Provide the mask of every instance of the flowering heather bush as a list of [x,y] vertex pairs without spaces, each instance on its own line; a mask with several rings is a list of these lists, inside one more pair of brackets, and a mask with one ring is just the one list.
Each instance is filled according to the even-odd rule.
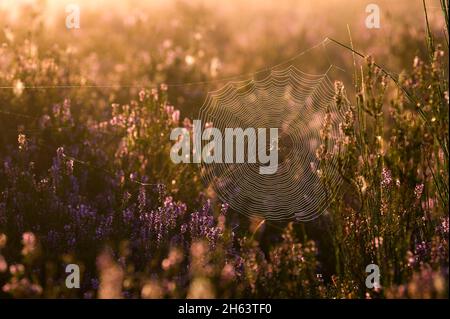
[[[128,40],[117,38],[113,52],[124,55],[121,64],[114,65],[106,54],[104,62],[95,54],[87,54],[93,44],[86,42],[74,47],[53,45],[38,22],[39,8],[32,8],[27,21],[34,26],[28,35],[6,28],[0,38],[0,86],[10,86],[14,89],[0,89],[0,297],[83,298],[448,298],[449,259],[448,152],[449,139],[448,46],[440,46],[428,32],[426,49],[409,63],[410,67],[394,79],[371,58],[367,58],[353,76],[354,88],[349,88],[339,81],[335,82],[335,102],[346,115],[339,127],[343,137],[337,144],[338,152],[327,150],[327,117],[320,135],[323,141],[316,154],[322,165],[335,164],[346,185],[333,199],[326,213],[316,221],[304,224],[274,224],[264,220],[249,220],[222,203],[201,183],[198,166],[173,164],[169,157],[171,128],[182,126],[191,131],[192,105],[201,101],[197,87],[178,89],[163,84],[172,81],[214,80],[220,65],[216,50],[201,41],[201,35],[214,31],[204,27],[183,37],[169,32],[150,57],[141,40],[130,37],[130,50],[123,49]],[[67,289],[65,268],[67,264],[79,264],[81,271],[80,289]],[[381,272],[381,287],[369,290],[365,285],[367,264],[378,264]],[[184,7],[183,18],[187,24],[197,14],[207,16],[213,12],[193,12]],[[26,86],[40,83],[60,88],[30,89]],[[95,83],[97,87],[70,87],[74,83]],[[232,38],[225,29],[214,35],[222,39]],[[135,20],[134,34],[147,31]],[[103,88],[100,83],[117,83],[117,87]],[[323,175],[323,183],[330,183],[329,176]],[[244,65],[249,61],[239,60],[236,65]]]

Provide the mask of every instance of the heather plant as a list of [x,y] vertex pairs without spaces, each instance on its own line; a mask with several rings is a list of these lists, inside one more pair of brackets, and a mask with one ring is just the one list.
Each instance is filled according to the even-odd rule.
[[[330,211],[331,216],[330,229],[335,249],[336,271],[345,282],[363,283],[364,274],[357,270],[373,263],[380,267],[382,275],[382,287],[391,287],[412,279],[410,286],[399,288],[405,296],[448,296],[448,281],[444,284],[448,266],[448,240],[445,232],[439,231],[448,219],[448,66],[444,66],[449,54],[436,45],[431,48],[427,63],[415,57],[411,75],[403,74],[393,81],[398,94],[392,97],[386,97],[390,74],[368,57],[360,72],[355,71],[355,101],[350,101],[346,96],[343,83],[336,83],[335,103],[346,110],[345,120],[339,125],[343,137],[336,155],[318,153],[324,165],[330,165],[330,156],[338,156],[338,169],[353,196],[344,193],[334,199]],[[436,277],[424,289],[423,295],[417,292],[418,281],[432,277],[432,272]],[[360,284],[353,287],[362,297],[366,288]],[[367,294],[378,296],[385,293],[382,288]],[[326,146],[326,136],[322,142]],[[323,182],[327,183],[326,175]]]
[[[344,181],[342,189],[330,199],[330,206],[318,221],[309,223],[274,223],[264,220],[249,220],[219,201],[213,192],[201,182],[199,166],[177,165],[170,160],[170,130],[180,126],[192,131],[191,117],[203,97],[200,92],[206,88],[196,85],[176,86],[180,82],[217,80],[219,68],[234,73],[256,68],[260,62],[256,55],[271,61],[293,53],[266,46],[264,41],[256,41],[249,55],[241,54],[247,41],[211,9],[180,4],[175,11],[181,18],[168,21],[167,31],[157,29],[143,12],[123,21],[119,13],[111,14],[109,42],[104,41],[104,32],[88,29],[85,37],[64,34],[56,45],[49,37],[38,6],[25,10],[23,23],[31,26],[28,33],[6,27],[0,38],[0,87],[0,114],[0,297],[83,298],[433,298],[448,297],[448,133],[449,121],[448,68],[448,43],[439,45],[426,12],[426,45],[400,40],[402,57],[409,57],[418,44],[417,57],[401,64],[406,70],[397,76],[378,64],[379,48],[374,51],[377,61],[367,56],[359,66],[353,46],[335,61],[344,63],[354,53],[353,87],[344,85],[346,78],[335,82],[334,102],[345,116],[339,128],[341,138],[334,149],[329,149],[330,111],[325,115],[321,132],[322,144],[316,153],[323,166],[333,165]],[[379,265],[382,286],[372,290],[365,286],[366,268],[370,264]],[[80,267],[80,289],[67,289],[65,266],[73,263]],[[286,45],[307,31],[277,30],[289,35],[279,41]],[[332,190],[329,176],[322,175],[322,181]],[[143,38],[154,45],[151,55]],[[255,36],[268,36],[256,27]],[[400,32],[400,39],[410,39],[404,32]],[[86,21],[96,17],[88,11]],[[448,8],[443,11],[448,25]],[[127,25],[126,32],[118,26]]]
[[[2,170],[2,185],[9,185],[2,197],[2,228],[11,232],[13,241],[19,244],[18,236],[28,229],[38,234],[41,242],[49,250],[42,258],[47,259],[67,253],[76,255],[83,251],[83,258],[94,258],[103,244],[119,243],[128,238],[135,263],[142,265],[154,249],[169,244],[184,245],[184,238],[206,238],[212,247],[221,236],[222,231],[214,222],[210,205],[206,204],[200,211],[191,215],[187,214],[186,204],[174,201],[167,191],[177,192],[172,188],[190,173],[185,170],[169,175],[169,167],[162,176],[161,171],[151,170],[142,159],[149,156],[143,154],[144,141],[156,141],[176,123],[175,110],[154,98],[153,105],[139,106],[134,102],[130,103],[135,109],[130,112],[128,104],[122,108],[123,113],[118,113],[114,104],[112,121],[84,127],[71,117],[69,100],[54,106],[51,115],[44,115],[45,123],[40,132],[28,138],[26,134],[20,134],[17,140],[16,150],[10,152]],[[124,137],[118,139],[117,149],[106,147],[102,149],[93,147],[99,134],[120,135]],[[61,139],[65,145],[58,147],[48,169],[39,170],[46,162],[39,157],[43,147],[45,152]],[[168,159],[168,145],[157,156],[157,151],[162,145],[157,143],[152,158],[154,162],[148,163],[152,169],[160,162],[171,163]],[[110,167],[103,165],[108,156],[107,151],[114,152],[109,156],[118,158],[116,165]],[[54,125],[59,129],[51,133],[51,141],[45,140]],[[85,135],[85,144],[80,146],[76,141]],[[147,178],[161,182],[154,184],[146,183]],[[151,130],[149,123],[159,126],[159,130]],[[92,240],[99,243],[93,250]],[[148,111],[151,106],[160,109]],[[165,153],[166,159],[161,158]]]

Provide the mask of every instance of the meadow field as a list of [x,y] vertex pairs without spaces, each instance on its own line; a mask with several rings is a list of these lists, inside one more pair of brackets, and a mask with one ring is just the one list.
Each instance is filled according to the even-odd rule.
[[[277,1],[237,0],[112,1],[0,0],[0,298],[411,298],[449,298],[449,174],[448,0],[375,1],[380,10],[380,28],[369,28],[366,23],[368,0],[281,0]],[[322,168],[332,167],[343,183],[314,221],[275,221],[254,215],[250,217],[221,200],[211,185],[205,184],[200,164],[174,164],[170,157],[172,129],[180,126],[190,131],[209,92],[218,90],[231,81],[261,79],[288,66],[316,76],[325,73],[332,83],[333,105],[345,115],[336,125],[342,137],[337,143],[345,150],[334,154],[326,147],[329,136],[326,113],[320,133],[323,142],[315,154]],[[67,264],[80,267],[79,285],[68,287]],[[367,285],[368,265],[375,265],[380,272],[379,285]],[[67,25],[71,4],[79,9],[79,25]],[[326,188],[335,189],[330,175],[320,176]]]

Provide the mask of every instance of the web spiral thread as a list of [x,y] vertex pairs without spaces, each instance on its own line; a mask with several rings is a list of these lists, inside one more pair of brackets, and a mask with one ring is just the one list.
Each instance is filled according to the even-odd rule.
[[[306,221],[314,219],[324,212],[343,182],[334,164],[322,168],[315,152],[323,141],[320,135],[327,113],[329,124],[329,136],[326,149],[333,150],[340,135],[339,124],[344,118],[343,111],[338,109],[334,100],[334,90],[333,85],[327,74],[313,75],[302,72],[293,66],[281,70],[273,70],[265,79],[234,82],[230,82],[220,89],[209,93],[205,102],[200,110],[200,118],[203,124],[208,123],[219,130],[224,134],[226,128],[278,128],[278,170],[273,174],[260,174],[261,163],[201,163],[202,178],[206,185],[212,188],[220,199],[238,212],[251,216],[257,216],[273,221],[289,220]],[[329,182],[326,186],[319,176],[327,175]]]

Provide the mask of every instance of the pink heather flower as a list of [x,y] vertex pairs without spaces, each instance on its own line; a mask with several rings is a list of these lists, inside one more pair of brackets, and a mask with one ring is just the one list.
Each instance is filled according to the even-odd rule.
[[12,275],[16,275],[21,274],[25,271],[25,267],[21,264],[12,264],[11,266],[10,264],[9,270]]
[[139,93],[139,99],[142,103],[144,100],[146,95],[145,90],[141,90]]
[[22,243],[25,244],[23,245],[34,246],[36,242],[36,238],[35,235],[31,232],[27,232],[22,235]]
[[16,96],[21,96],[25,88],[25,86],[23,82],[19,79],[14,81],[13,92]]
[[157,89],[153,88],[151,91],[151,94],[156,102],[158,99],[158,93]]
[[43,129],[48,127],[50,123],[51,119],[49,115],[45,114],[46,115],[43,115],[39,121],[39,124],[42,129],[43,127]]
[[374,248],[379,248],[383,243],[383,237],[375,237],[373,240],[373,245],[376,247]]
[[67,173],[68,175],[72,175],[73,173],[74,165],[74,161],[72,159],[68,159],[70,160],[67,160],[66,165]]
[[27,232],[22,235],[22,243],[24,247],[23,246],[22,253],[25,257],[26,256],[32,253],[36,250],[36,236],[31,232]]
[[229,208],[229,204],[227,203],[223,203],[221,206],[221,214],[224,215],[226,214]]
[[421,205],[422,209],[427,210],[433,210],[436,204],[436,199],[432,198],[428,198],[426,201],[422,201]]
[[185,128],[189,130],[192,129],[192,122],[189,120],[191,119],[185,118],[183,122],[184,129]]
[[233,266],[229,263],[227,263],[222,270],[221,274],[221,278],[226,281],[229,281],[235,278],[235,270]]
[[205,128],[212,128],[213,127],[213,123],[212,122],[208,122],[206,123],[205,124]]
[[63,121],[67,121],[71,119],[71,103],[69,99],[65,99],[63,103],[62,110],[62,117]]
[[24,134],[20,134],[18,135],[18,139],[19,149],[21,150],[25,148],[26,146],[26,141],[27,143],[26,136]]
[[0,255],[0,273],[5,272],[8,268],[7,262],[6,261],[2,255]]
[[58,147],[57,152],[58,159],[59,157],[60,159],[64,157],[64,148],[62,147]]
[[4,248],[6,246],[7,240],[7,236],[4,234],[0,233],[0,249]]
[[195,62],[195,57],[194,57],[191,55],[186,55],[185,60],[185,61],[188,66],[192,66]]
[[443,234],[444,235],[448,236],[449,232],[449,216],[446,216],[441,218],[441,224],[439,225],[439,229]]

